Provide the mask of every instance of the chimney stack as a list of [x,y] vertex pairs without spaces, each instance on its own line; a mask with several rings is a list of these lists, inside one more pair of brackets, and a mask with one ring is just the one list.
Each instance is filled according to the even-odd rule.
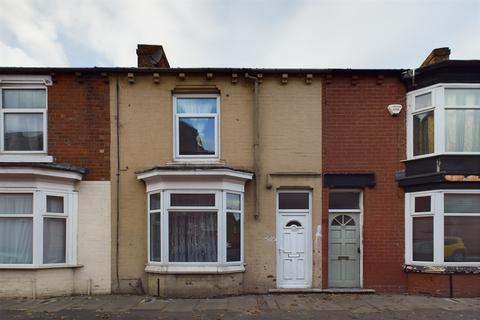
[[138,44],[136,52],[137,54],[137,66],[140,68],[150,68],[154,67],[163,68],[170,68],[170,66],[162,46],[158,45]]
[[420,67],[423,67],[434,64],[444,61],[449,60],[449,58],[451,51],[448,47],[444,47],[440,48],[437,48],[433,50],[432,51],[424,61],[421,65]]

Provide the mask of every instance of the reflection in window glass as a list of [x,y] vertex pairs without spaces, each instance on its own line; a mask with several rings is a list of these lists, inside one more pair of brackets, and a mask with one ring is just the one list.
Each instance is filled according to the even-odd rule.
[[480,152],[480,109],[445,109],[445,143],[446,143],[445,147],[447,152]]
[[6,113],[4,116],[4,149],[8,151],[39,151],[43,150],[43,114],[27,113]]
[[279,193],[279,209],[309,209],[309,193],[305,192],[290,193],[288,192],[281,192],[283,193]]
[[415,114],[413,117],[413,152],[415,156],[420,155],[434,153],[434,111],[429,111],[423,113]]
[[241,199],[240,194],[227,193],[227,209],[232,210],[241,210]]
[[7,109],[12,108],[46,108],[46,90],[42,89],[3,89],[2,104],[3,108]]
[[416,110],[427,107],[431,107],[432,105],[432,95],[431,93],[427,93],[425,94],[419,95],[415,97],[415,110]]
[[480,89],[445,89],[445,106],[480,106]]
[[241,259],[241,214],[239,213],[227,212],[226,218],[227,238],[227,245],[226,243],[227,251],[227,262],[240,261]]
[[159,193],[153,193],[155,194],[150,194],[150,209],[148,210],[159,210],[161,207],[161,194]]
[[198,206],[215,207],[215,194],[212,193],[202,194],[178,193],[172,193],[170,196],[170,206],[183,206],[187,207],[194,206]]
[[433,261],[433,217],[414,217],[413,220],[413,261]]
[[215,154],[215,119],[212,117],[181,117],[179,120],[179,149],[180,155],[211,155]]
[[444,241],[444,258],[446,262],[480,262],[480,216],[459,216],[461,217],[453,216],[446,216],[444,220],[444,232],[445,236]]
[[480,194],[445,194],[444,199],[444,209],[445,213],[480,213]]
[[218,235],[217,230],[217,212],[169,212],[169,262],[217,262],[217,239]]
[[161,262],[161,215],[160,211],[155,213],[150,213],[150,260],[152,261]]
[[56,263],[66,263],[66,219],[60,218],[44,218],[43,241],[43,263],[47,264]]
[[415,197],[415,211],[416,213],[421,212],[430,212],[431,210],[431,196],[423,196],[419,197]]
[[329,197],[329,209],[360,209],[360,192],[330,192]]

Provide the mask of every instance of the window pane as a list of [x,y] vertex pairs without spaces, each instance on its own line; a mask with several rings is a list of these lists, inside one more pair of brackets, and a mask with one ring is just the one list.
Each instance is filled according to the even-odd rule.
[[217,212],[169,212],[169,262],[217,262]]
[[43,233],[43,263],[49,264],[50,263],[66,263],[66,219],[56,218],[44,218]]
[[434,152],[434,111],[429,111],[423,113],[417,114],[413,116],[413,133],[414,155],[420,155],[432,153]]
[[445,102],[446,106],[480,106],[480,89],[445,89]]
[[159,210],[161,207],[161,195],[160,193],[156,193],[154,194],[150,194],[150,209],[148,210]]
[[444,209],[445,213],[480,213],[480,194],[444,194]]
[[8,113],[4,115],[4,149],[10,151],[39,151],[43,150],[43,114],[28,114]]
[[445,130],[445,134],[446,152],[480,152],[480,109],[462,109],[457,110],[447,109],[445,112],[445,119],[446,123]]
[[227,249],[227,262],[236,261],[241,261],[241,213],[235,213],[227,212],[227,219],[226,224],[227,230],[227,241],[226,245]]
[[444,232],[445,236],[444,243],[444,257],[445,261],[462,262],[480,262],[480,216],[464,217],[458,217],[446,216],[444,222]]
[[417,110],[426,107],[431,107],[432,105],[432,95],[431,93],[427,93],[425,94],[419,95],[415,97],[415,110]]
[[227,193],[227,206],[226,204],[227,209],[234,210],[241,210],[241,196],[238,194]]
[[64,198],[59,196],[47,196],[47,212],[54,213],[64,213]]
[[46,90],[42,89],[3,89],[3,108],[46,108]]
[[0,214],[33,214],[33,194],[20,194],[8,193],[4,193],[0,195]]
[[329,209],[360,209],[360,192],[330,192],[329,197]]
[[32,218],[0,218],[0,264],[32,264],[32,259],[33,227]]
[[214,118],[205,118],[183,117],[179,119],[179,149],[180,155],[198,155],[215,154],[215,122]]
[[217,98],[177,98],[177,113],[217,113]]
[[295,193],[291,193],[281,192],[283,193],[279,193],[279,209],[309,209],[309,193],[301,192]]
[[160,211],[156,213],[151,213],[150,216],[150,260],[160,262],[161,260],[161,216]]
[[170,195],[170,206],[190,206],[194,207],[199,206],[204,206],[211,207],[215,206],[215,194],[187,194],[175,193]]
[[423,196],[419,197],[415,197],[415,212],[430,212],[431,210],[431,196]]
[[433,217],[414,217],[413,220],[413,261],[433,261]]

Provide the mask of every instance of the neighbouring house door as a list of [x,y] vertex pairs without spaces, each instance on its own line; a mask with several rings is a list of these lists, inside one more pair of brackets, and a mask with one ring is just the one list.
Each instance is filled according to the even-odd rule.
[[328,270],[329,278],[329,287],[346,287],[351,288],[360,287],[360,222],[360,213],[329,213],[329,266]]
[[[280,288],[307,288],[311,286],[311,225],[310,223],[311,215],[308,207],[304,209],[295,209],[291,210],[285,209],[279,209],[277,212],[277,286]],[[278,197],[283,197],[281,192]],[[307,193],[309,200],[309,193]]]

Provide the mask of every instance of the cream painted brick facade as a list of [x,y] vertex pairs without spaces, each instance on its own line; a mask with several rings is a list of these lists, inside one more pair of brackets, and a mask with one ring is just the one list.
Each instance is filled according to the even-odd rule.
[[137,73],[134,83],[129,83],[126,76],[120,75],[118,79],[119,90],[120,132],[120,191],[119,195],[120,211],[118,262],[116,258],[116,204],[117,142],[116,119],[117,111],[116,88],[117,77],[110,77],[111,124],[112,223],[112,275],[118,271],[120,280],[118,289],[115,277],[112,282],[112,289],[121,292],[146,292],[153,294],[182,296],[202,296],[241,293],[260,293],[276,287],[276,251],[275,246],[276,228],[276,188],[301,188],[312,191],[313,287],[319,287],[321,283],[320,249],[315,246],[315,236],[321,215],[321,180],[319,175],[273,175],[270,180],[274,188],[267,189],[267,175],[274,173],[321,173],[321,102],[322,87],[320,78],[314,78],[312,84],[305,84],[305,75],[291,76],[286,85],[281,85],[281,74],[265,75],[260,86],[260,142],[262,150],[260,156],[259,170],[255,179],[260,179],[259,219],[255,219],[255,181],[247,182],[245,194],[245,235],[244,239],[245,273],[230,275],[167,275],[147,274],[144,269],[147,262],[147,231],[146,192],[144,183],[136,178],[135,172],[159,165],[165,165],[173,161],[173,120],[172,89],[186,86],[207,87],[214,86],[220,90],[220,124],[221,162],[230,167],[254,171],[254,135],[255,129],[252,82],[241,77],[235,85],[231,80],[231,74],[214,74],[213,80],[206,80],[205,74],[186,74],[186,80],[179,79],[176,74],[160,74],[160,83],[154,83],[152,75]]

